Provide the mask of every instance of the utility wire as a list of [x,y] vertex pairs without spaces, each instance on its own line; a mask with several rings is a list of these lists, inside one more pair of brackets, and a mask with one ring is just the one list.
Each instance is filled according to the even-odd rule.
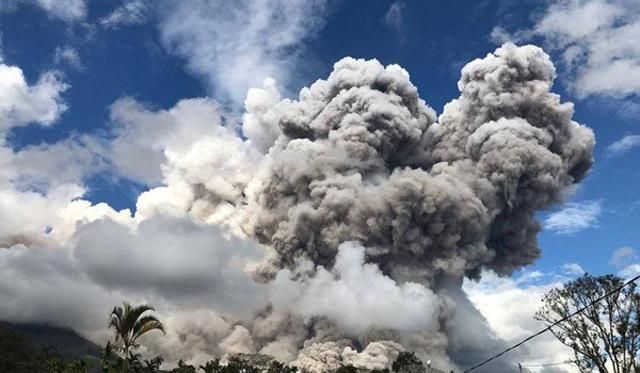
[[498,354],[481,362],[466,370],[462,373],[468,373],[494,360],[519,347],[529,341],[550,330],[555,326],[582,312],[593,305],[619,291],[630,284],[640,279],[640,275],[637,275],[620,286],[598,298],[589,304],[575,311],[569,315],[555,322],[547,327],[528,337]]
[[540,367],[546,367],[562,365],[575,363],[577,361],[573,360],[564,360],[566,361],[552,363],[526,364],[518,364],[521,366],[525,368]]

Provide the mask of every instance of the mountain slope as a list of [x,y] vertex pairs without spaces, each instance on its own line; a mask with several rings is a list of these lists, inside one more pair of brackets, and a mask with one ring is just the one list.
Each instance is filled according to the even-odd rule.
[[0,321],[0,327],[12,329],[23,335],[34,347],[41,349],[51,348],[55,350],[61,355],[68,358],[79,358],[87,355],[92,356],[99,356],[101,348],[92,342],[84,338],[74,331],[70,329],[40,324],[18,324],[3,322]]

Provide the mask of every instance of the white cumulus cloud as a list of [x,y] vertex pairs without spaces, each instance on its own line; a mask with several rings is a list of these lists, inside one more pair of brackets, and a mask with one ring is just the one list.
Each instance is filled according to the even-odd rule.
[[54,62],[57,64],[66,64],[71,67],[75,69],[82,69],[83,65],[79,54],[77,50],[69,45],[64,45],[66,46],[57,47],[54,52]]
[[394,1],[390,6],[384,18],[384,22],[386,26],[395,32],[401,35],[404,30],[404,10],[405,6],[404,2],[400,1]]
[[67,108],[61,94],[70,87],[61,80],[55,72],[49,71],[42,74],[36,84],[31,85],[27,82],[22,69],[18,67],[0,63],[0,133],[11,128],[36,123],[43,125],[52,125]]
[[624,246],[615,250],[612,255],[609,262],[611,265],[619,269],[625,267],[633,262],[638,260],[637,254],[635,249],[629,246]]
[[35,4],[44,10],[51,18],[58,18],[68,22],[82,20],[87,16],[87,0],[35,0]]
[[[534,314],[542,304],[542,296],[553,288],[561,285],[561,282],[551,278],[547,278],[540,283],[533,285],[521,278],[506,278],[500,277],[491,272],[484,272],[480,281],[465,280],[463,288],[473,303],[485,317],[498,336],[510,343],[516,343],[546,327],[546,325],[534,319]],[[545,333],[519,349],[521,354],[519,358],[531,365],[565,361],[572,359],[573,355],[571,350],[560,342],[550,333]],[[554,372],[578,373],[577,369],[570,365],[558,366]],[[525,272],[524,276],[529,277]]]
[[579,263],[566,263],[562,265],[562,269],[566,274],[571,275],[575,275],[579,276],[584,274],[586,272]]
[[326,4],[326,0],[272,0],[266,1],[246,0],[230,2],[215,0],[196,0],[188,2],[170,2],[161,12],[160,28],[163,41],[172,51],[186,59],[188,68],[196,74],[204,78],[208,87],[222,99],[240,104],[244,98],[248,88],[260,85],[269,76],[287,87],[295,75],[304,42],[313,36],[323,26]]
[[145,0],[125,0],[123,3],[106,16],[100,19],[100,23],[104,28],[117,29],[124,26],[139,24],[144,23],[147,21],[149,14],[149,7]]
[[123,176],[140,183],[151,185],[158,185],[162,180],[162,174],[161,165],[166,162],[167,152],[180,152],[187,151],[193,143],[209,135],[216,136],[218,132],[226,132],[221,125],[223,117],[217,103],[209,99],[186,99],[179,102],[173,107],[167,110],[152,111],[131,98],[122,98],[111,104],[110,113],[112,127],[115,137],[111,144],[112,150],[111,156],[117,171]]
[[543,38],[547,49],[556,52],[565,70],[562,76],[571,91],[580,98],[599,97],[615,102],[620,115],[627,117],[638,111],[640,86],[640,12],[640,2],[633,0],[552,0],[530,29],[510,31],[501,26],[496,26],[491,34],[493,40],[497,42],[530,40],[537,37]]
[[624,278],[627,279],[640,275],[640,264],[632,264],[628,266],[619,271],[618,275],[619,275]]
[[561,0],[554,3],[548,8],[545,15],[534,28],[535,33],[546,38],[556,47],[562,50],[564,61],[575,73],[573,87],[580,96],[599,94],[617,97],[629,95],[640,90],[640,44],[636,42],[640,37],[640,4],[634,1],[622,0],[607,1],[599,0]]
[[640,265],[639,258],[636,251],[633,247],[627,246],[617,248],[613,253],[608,263],[618,270],[618,275],[624,278],[629,278],[634,277],[640,274]]
[[561,210],[551,213],[544,221],[544,228],[553,231],[563,234],[570,234],[597,226],[598,220],[602,210],[601,201],[586,201],[582,202],[577,202],[569,203]]
[[607,151],[609,155],[614,156],[622,155],[636,148],[640,147],[640,135],[627,135],[618,140],[607,147]]

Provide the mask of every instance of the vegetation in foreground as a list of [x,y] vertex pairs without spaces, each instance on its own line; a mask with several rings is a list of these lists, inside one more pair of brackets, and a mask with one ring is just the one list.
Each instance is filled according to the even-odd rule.
[[633,282],[626,284],[624,279],[614,275],[594,276],[587,274],[553,290],[544,295],[542,308],[536,313],[535,318],[549,325],[557,324],[551,330],[554,336],[573,351],[574,355],[573,363],[581,373],[590,373],[596,371],[602,373],[625,373],[640,372],[639,360],[640,344],[640,295],[637,290],[637,284]]
[[[640,350],[640,295],[634,282],[626,284],[622,278],[612,275],[596,277],[587,274],[550,291],[543,299],[543,303],[535,318],[553,326],[551,333],[574,352],[575,358],[572,362],[582,373],[590,373],[596,370],[602,373],[629,373],[638,371],[637,361]],[[229,357],[224,363],[219,359],[209,361],[203,365],[194,366],[178,360],[176,368],[169,371],[161,369],[164,359],[160,356],[144,360],[137,352],[140,337],[151,332],[164,332],[164,327],[157,317],[151,314],[155,309],[147,305],[133,306],[125,302],[123,306],[115,306],[109,317],[109,326],[114,332],[114,338],[97,354],[85,353],[92,350],[90,346],[79,349],[85,354],[63,354],[51,348],[37,347],[16,328],[8,324],[0,324],[0,372],[15,373],[161,373],[290,373],[299,372],[296,368],[287,366],[267,356],[255,354],[240,354]],[[342,366],[334,373],[378,372],[421,373],[426,371],[425,366],[413,352],[402,352],[392,366],[391,370],[369,371],[349,366]]]
[[[140,346],[139,341],[140,337],[153,331],[164,332],[164,327],[157,317],[151,314],[153,307],[146,305],[133,306],[124,302],[123,305],[114,307],[109,318],[109,326],[114,332],[114,338],[96,355],[87,354],[75,357],[64,356],[52,348],[38,348],[14,326],[0,324],[0,372],[23,373],[168,373],[297,373],[298,369],[283,364],[265,355],[253,354],[241,354],[233,355],[223,362],[219,359],[211,360],[202,365],[195,366],[188,364],[181,360],[177,362],[177,367],[171,370],[162,370],[163,359],[160,355],[150,359],[144,359],[136,351]],[[421,373],[426,371],[422,362],[414,353],[403,352],[398,357],[390,370],[371,371],[348,366],[340,367],[335,373],[353,373],[360,372],[383,373],[399,372],[406,373]]]
[[[27,337],[13,326],[7,325],[0,325],[0,372],[9,373],[128,373],[295,373],[299,371],[295,368],[287,366],[265,355],[249,354],[240,354],[232,356],[224,363],[219,359],[210,360],[204,364],[195,366],[186,363],[181,360],[177,362],[177,367],[170,370],[160,369],[164,361],[160,356],[150,359],[144,359],[131,350],[125,360],[119,352],[120,348],[113,342],[109,342],[98,356],[86,355],[76,358],[66,357],[51,348],[39,348],[31,344]],[[400,355],[394,364],[392,370],[370,371],[348,366],[341,367],[335,373],[360,373],[364,372],[379,373],[404,372],[409,373],[421,373],[426,371],[419,358],[412,353],[405,352]]]

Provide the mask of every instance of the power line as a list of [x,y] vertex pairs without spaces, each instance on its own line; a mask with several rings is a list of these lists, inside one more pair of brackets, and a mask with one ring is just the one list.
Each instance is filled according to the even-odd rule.
[[593,305],[619,291],[630,284],[640,279],[640,275],[637,275],[620,286],[598,298],[589,304],[575,311],[569,315],[555,322],[547,327],[528,337],[498,354],[481,362],[466,370],[462,373],[467,373],[487,364],[488,363],[519,347],[529,341],[550,330],[555,326],[582,312]]
[[574,360],[564,360],[566,361],[550,363],[526,364],[518,364],[521,366],[525,368],[540,367],[546,367],[563,365],[567,364],[571,364],[577,362]]

